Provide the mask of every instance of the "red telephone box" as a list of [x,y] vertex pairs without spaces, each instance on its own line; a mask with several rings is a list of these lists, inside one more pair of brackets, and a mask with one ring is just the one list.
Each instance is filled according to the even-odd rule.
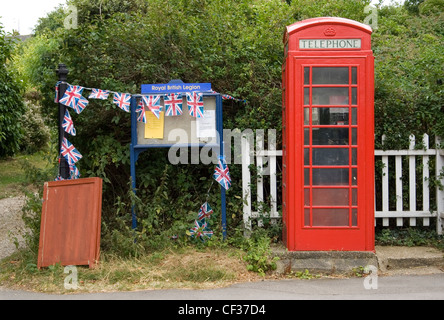
[[299,22],[287,27],[284,38],[285,50],[285,61],[283,65],[283,237],[289,251],[327,251],[331,250],[350,251],[374,251],[374,59],[371,47],[371,28],[358,22],[341,18],[316,18]]

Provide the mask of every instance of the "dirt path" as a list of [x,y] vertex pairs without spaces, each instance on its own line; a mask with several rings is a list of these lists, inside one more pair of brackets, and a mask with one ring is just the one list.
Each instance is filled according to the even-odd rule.
[[14,242],[14,237],[18,237],[19,243],[23,241],[20,231],[24,229],[24,224],[22,218],[22,208],[25,202],[25,197],[23,196],[1,199],[0,200],[0,259],[2,259],[13,253],[16,249]]

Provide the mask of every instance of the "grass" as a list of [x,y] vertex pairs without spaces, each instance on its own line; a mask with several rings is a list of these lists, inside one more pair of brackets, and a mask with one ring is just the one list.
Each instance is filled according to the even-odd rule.
[[19,155],[13,158],[9,158],[0,160],[0,199],[11,197],[15,197],[23,194],[23,189],[25,188],[29,189],[32,185],[26,175],[23,164],[27,162],[32,163],[36,167],[43,170],[46,166],[47,162],[45,158],[45,154],[43,151],[32,155]]
[[137,258],[126,259],[108,254],[102,255],[100,263],[95,269],[90,269],[86,266],[77,266],[78,286],[75,290],[65,289],[65,280],[68,275],[63,266],[58,265],[39,269],[33,264],[24,265],[19,252],[0,263],[0,283],[14,288],[49,293],[67,294],[72,293],[126,291],[162,289],[207,289],[224,287],[237,282],[256,281],[264,278],[255,273],[247,271],[245,262],[240,258],[243,254],[240,250],[235,248],[199,249],[191,247],[168,249],[161,252],[157,252]]

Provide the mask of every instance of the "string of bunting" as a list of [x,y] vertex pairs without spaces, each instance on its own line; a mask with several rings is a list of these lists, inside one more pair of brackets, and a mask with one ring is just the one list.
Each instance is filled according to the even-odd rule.
[[[89,99],[108,100],[109,96],[113,95],[113,103],[122,110],[129,113],[130,109],[131,98],[136,97],[140,98],[136,108],[137,121],[146,123],[145,108],[152,112],[159,119],[162,108],[159,99],[164,98],[165,116],[181,116],[183,113],[183,98],[186,94],[187,105],[190,116],[197,118],[204,118],[204,113],[203,92],[172,93],[168,94],[148,95],[125,93],[95,88],[89,88],[58,81],[55,87],[55,103],[60,103],[72,109],[79,115],[89,104]],[[66,158],[69,165],[70,171],[70,177],[67,179],[79,179],[80,173],[75,165],[82,157],[81,153],[64,137],[61,148],[60,155]],[[228,167],[224,158],[220,157],[214,173],[213,177],[221,186],[227,190],[231,187],[231,179]],[[65,131],[72,136],[76,136],[76,130],[70,114],[67,108],[62,125]],[[246,100],[237,99],[227,94],[221,94],[223,100],[232,100],[240,102],[247,103]],[[62,83],[67,85],[67,89],[63,97],[59,98],[59,87]],[[87,100],[83,95],[84,90],[91,91]],[[63,180],[62,176],[58,176],[55,180]],[[211,93],[218,93],[215,91],[208,91]],[[205,229],[203,224],[197,230],[201,227]]]

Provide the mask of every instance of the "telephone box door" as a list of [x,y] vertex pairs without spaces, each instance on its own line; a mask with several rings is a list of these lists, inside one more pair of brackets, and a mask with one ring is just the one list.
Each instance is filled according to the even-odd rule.
[[300,215],[296,219],[295,245],[297,250],[347,250],[366,251],[373,241],[372,231],[373,213],[366,210],[373,210],[372,204],[366,205],[368,194],[374,192],[372,183],[365,182],[373,178],[373,163],[365,163],[369,152],[373,152],[373,137],[366,136],[366,131],[373,132],[373,115],[367,118],[366,99],[366,58],[301,58],[295,57],[294,72],[296,76],[295,87],[295,127],[295,136],[303,137],[296,145],[296,168],[301,168],[301,200]]

